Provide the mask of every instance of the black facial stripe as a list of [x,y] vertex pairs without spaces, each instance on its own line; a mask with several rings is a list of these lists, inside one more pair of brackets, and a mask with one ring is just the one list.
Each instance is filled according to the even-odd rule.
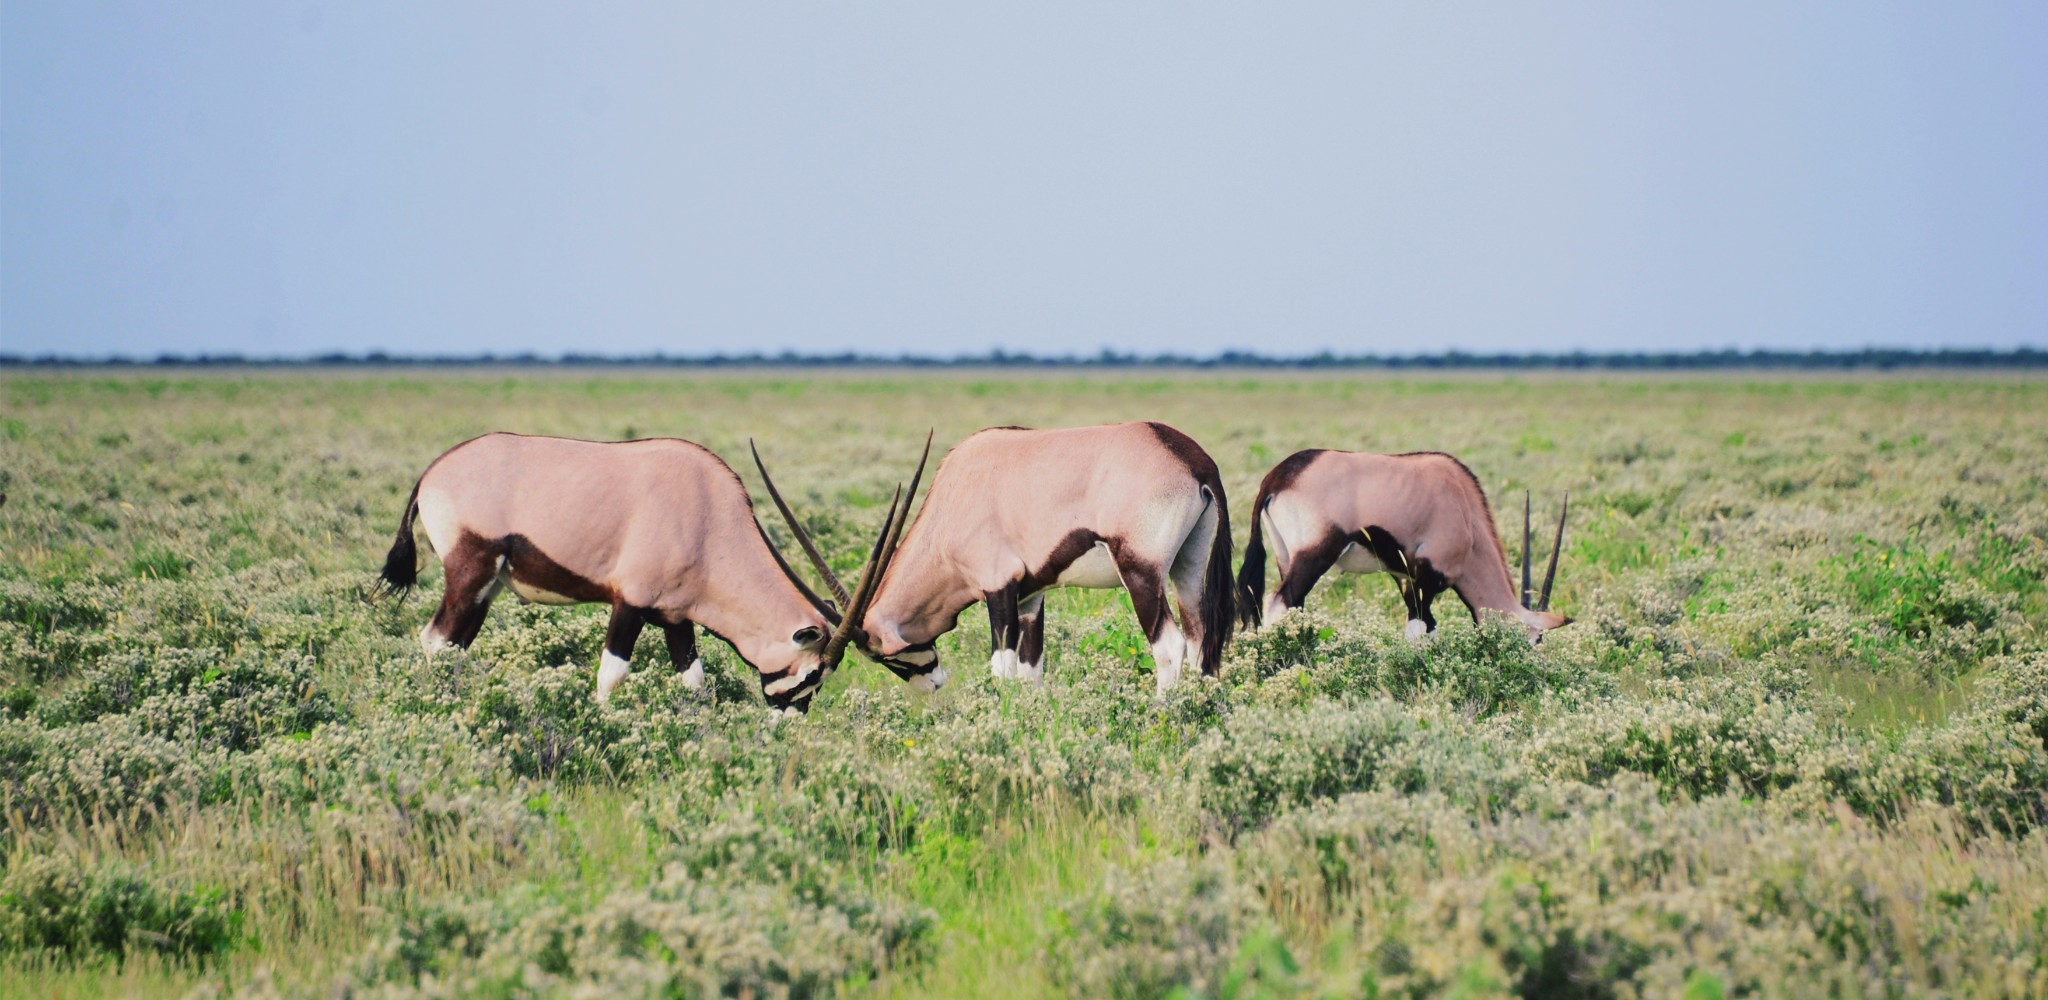
[[779,709],[794,708],[800,711],[807,711],[810,702],[817,692],[817,683],[810,683],[793,690],[776,694],[769,694],[764,691],[764,699],[771,707]]

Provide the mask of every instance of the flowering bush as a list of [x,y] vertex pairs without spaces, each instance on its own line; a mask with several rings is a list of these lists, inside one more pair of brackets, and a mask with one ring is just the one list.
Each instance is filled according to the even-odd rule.
[[1513,795],[1520,782],[1519,772],[1482,729],[1449,712],[1413,712],[1387,701],[1342,705],[1325,704],[1294,712],[1254,707],[1238,712],[1197,746],[1189,758],[1201,804],[1211,820],[1232,831],[1255,827],[1277,813],[1313,800],[1350,792],[1380,789],[1411,793],[1436,789],[1480,810],[1491,808]]
[[640,995],[807,997],[830,994],[844,984],[927,959],[933,925],[929,913],[852,894],[803,894],[783,885],[706,882],[674,866],[644,888],[616,890],[583,911],[532,896],[427,908],[410,915],[358,965],[354,984],[367,995],[473,996],[482,993],[622,992]]
[[69,857],[47,855],[24,858],[12,864],[0,878],[0,950],[23,953],[58,963],[94,962],[109,957],[120,958],[132,950],[158,953],[176,960],[202,960],[229,950],[237,943],[242,917],[219,888],[175,883],[121,862],[88,869]]
[[1169,858],[1134,873],[1112,868],[1100,889],[1067,904],[1055,917],[1046,946],[1053,982],[1069,995],[1143,1000],[1168,996],[1178,988],[1199,996],[1215,986],[1258,916],[1259,906],[1226,868]]

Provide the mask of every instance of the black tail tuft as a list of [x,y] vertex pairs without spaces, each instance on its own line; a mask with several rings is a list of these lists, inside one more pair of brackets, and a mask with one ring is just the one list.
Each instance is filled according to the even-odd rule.
[[419,483],[417,481],[408,499],[393,545],[380,574],[383,595],[402,595],[416,584],[418,573],[418,560],[414,529],[418,506]]
[[1236,611],[1240,627],[1256,627],[1262,623],[1262,594],[1264,589],[1266,556],[1261,528],[1262,514],[1268,498],[1263,492],[1256,499],[1250,522],[1248,539],[1242,566],[1236,580]]
[[1231,577],[1232,539],[1227,502],[1222,491],[1220,480],[1210,486],[1217,512],[1217,526],[1205,572],[1203,590],[1199,611],[1201,618],[1201,662],[1205,674],[1214,675],[1219,671],[1224,648],[1230,637],[1234,620],[1234,600]]

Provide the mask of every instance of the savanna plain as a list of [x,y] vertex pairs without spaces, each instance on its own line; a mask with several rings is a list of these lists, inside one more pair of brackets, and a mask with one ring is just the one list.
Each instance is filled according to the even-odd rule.
[[[166,996],[1623,997],[2048,996],[2048,596],[2048,383],[2001,376],[1357,376],[1258,374],[427,372],[37,373],[0,371],[0,995]],[[803,719],[772,726],[745,664],[707,636],[707,689],[685,688],[652,629],[609,705],[591,699],[605,610],[497,604],[473,649],[425,656],[415,638],[439,593],[438,569],[409,600],[365,601],[415,477],[446,447],[495,429],[591,438],[682,436],[715,449],[764,497],[745,450],[753,436],[840,574],[853,572],[929,427],[940,450],[987,424],[1058,426],[1131,419],[1168,421],[1200,440],[1222,468],[1240,551],[1258,478],[1296,448],[1453,451],[1477,472],[1517,559],[1525,488],[1541,526],[1572,493],[1554,606],[1577,619],[1540,645],[1443,597],[1432,642],[1404,640],[1396,587],[1386,576],[1328,578],[1302,610],[1234,640],[1219,673],[1156,696],[1145,644],[1120,593],[1064,590],[1049,596],[1045,685],[990,678],[986,618],[973,610],[940,646],[954,681],[922,697],[873,664],[850,657]]]

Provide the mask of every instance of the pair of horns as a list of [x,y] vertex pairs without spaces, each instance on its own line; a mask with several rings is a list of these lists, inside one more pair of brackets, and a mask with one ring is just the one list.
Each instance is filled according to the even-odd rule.
[[838,664],[848,643],[853,640],[910,519],[910,513],[931,449],[932,435],[929,431],[924,451],[907,491],[899,482],[876,542],[853,592],[849,593],[827,563],[773,482],[751,437],[749,443],[755,462],[773,502],[812,565],[836,599],[837,605],[820,599],[792,569],[778,548],[769,540],[770,550],[786,575],[822,615],[836,627],[828,639],[821,660],[827,667]]
[[1547,611],[1555,577],[1569,503],[1569,493],[1565,493],[1541,594],[1539,599],[1531,587],[1531,514],[1529,493],[1525,490],[1524,542],[1522,552],[1522,600],[1524,607],[1534,611]]

